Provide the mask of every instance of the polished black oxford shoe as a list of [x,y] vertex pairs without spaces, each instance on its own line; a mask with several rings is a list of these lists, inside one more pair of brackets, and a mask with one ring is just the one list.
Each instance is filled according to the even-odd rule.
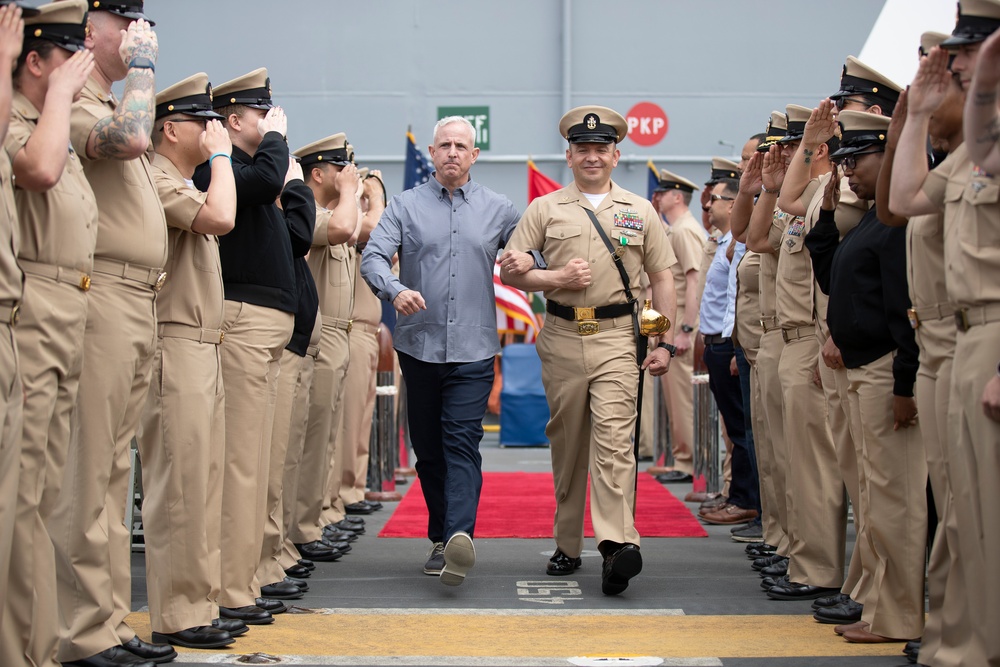
[[222,619],[234,619],[239,620],[248,625],[264,625],[273,623],[274,619],[270,613],[255,605],[248,605],[237,608],[220,607],[220,615]]
[[312,572],[309,568],[297,564],[283,570],[286,575],[295,578],[302,579],[310,577]]
[[751,567],[754,571],[759,571],[766,567],[771,566],[783,560],[787,560],[788,559],[784,556],[775,553],[768,556],[761,557],[756,559],[752,562]]
[[769,566],[762,568],[759,572],[760,576],[780,577],[788,573],[788,559],[783,559]]
[[234,638],[242,635],[248,632],[248,627],[243,621],[236,619],[231,619],[217,618],[212,620],[212,627],[214,627],[227,632]]
[[141,640],[138,636],[134,636],[131,640],[122,644],[122,648],[136,656],[144,660],[150,660],[156,663],[166,663],[172,661],[177,657],[177,653],[169,644],[151,643]]
[[292,583],[284,581],[281,581],[262,586],[260,590],[262,598],[277,600],[291,600],[303,597],[303,592],[299,587]]
[[375,510],[368,504],[362,501],[360,502],[348,504],[344,506],[344,511],[350,515],[365,515],[373,513]]
[[352,531],[343,531],[332,528],[328,525],[322,529],[322,538],[332,542],[355,542],[358,538],[358,534]]
[[580,557],[572,558],[563,553],[561,550],[556,550],[546,565],[546,573],[551,576],[563,576],[571,574],[582,566],[582,560]]
[[330,562],[335,561],[342,557],[343,553],[328,548],[318,541],[314,542],[294,545],[302,555],[308,557],[311,561],[322,562]]
[[792,582],[785,584],[777,584],[767,591],[767,596],[772,599],[785,601],[806,600],[810,600],[835,594],[839,591],[834,588],[820,587]]
[[616,595],[626,590],[629,584],[629,580],[639,574],[642,568],[642,558],[638,546],[633,544],[626,544],[605,558],[602,570],[602,592],[606,595]]
[[301,591],[304,593],[308,591],[309,585],[307,582],[291,577],[286,576],[284,580],[286,583],[290,583],[296,586]]
[[335,541],[323,536],[319,541],[325,548],[335,551],[339,551],[342,555],[347,553],[353,549],[347,541]]
[[364,525],[348,521],[349,517],[332,524],[328,524],[327,528],[334,530],[352,532],[358,534],[362,534],[366,531]]
[[690,483],[694,480],[691,474],[676,470],[672,470],[667,472],[655,475],[656,481],[665,484]]
[[814,614],[814,619],[821,623],[840,625],[844,625],[859,621],[861,620],[864,606],[849,598],[845,603],[831,607],[822,607],[816,610]]
[[209,649],[222,648],[230,645],[235,641],[230,633],[211,626],[197,626],[191,628],[172,633],[165,633],[153,632],[152,637],[154,641],[195,649]]
[[315,569],[315,563],[309,559],[303,558],[299,558],[297,562],[299,566],[300,565],[311,571]]
[[140,658],[120,646],[113,646],[97,654],[83,659],[72,661],[66,661],[62,663],[64,667],[155,667],[155,662]]
[[371,507],[375,511],[381,510],[383,508],[383,504],[381,502],[368,500],[366,498],[363,502]]
[[835,595],[819,598],[812,602],[812,608],[816,610],[822,607],[834,607],[844,603],[851,599],[849,596],[843,593],[839,593]]
[[255,605],[261,609],[273,615],[284,613],[288,610],[287,606],[280,600],[260,598],[255,598]]

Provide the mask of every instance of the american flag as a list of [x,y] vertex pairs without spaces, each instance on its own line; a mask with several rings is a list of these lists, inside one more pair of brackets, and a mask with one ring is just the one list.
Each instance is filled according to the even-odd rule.
[[428,181],[434,170],[433,165],[417,147],[414,135],[409,131],[407,131],[407,143],[403,190],[407,190]]
[[496,304],[497,326],[499,334],[510,333],[525,335],[524,343],[533,343],[541,327],[539,316],[533,311],[530,299],[537,298],[524,292],[508,286],[502,283],[500,276],[500,263],[495,263],[493,277]]

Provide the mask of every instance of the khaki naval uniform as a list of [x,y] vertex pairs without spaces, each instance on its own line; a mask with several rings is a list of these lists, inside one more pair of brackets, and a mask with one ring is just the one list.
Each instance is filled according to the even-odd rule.
[[333,513],[324,516],[324,504],[332,501],[329,489],[334,459],[340,404],[349,361],[348,331],[353,302],[353,267],[349,251],[345,244],[329,245],[327,231],[332,212],[318,206],[314,239],[308,260],[319,295],[319,311],[322,318],[322,332],[319,354],[316,358],[306,434],[295,504],[295,520],[289,528],[289,536],[294,544],[308,543],[321,539],[323,525],[340,519]]
[[350,359],[343,396],[342,425],[338,442],[343,444],[342,471],[340,493],[341,502],[345,505],[364,501],[367,482],[372,417],[374,410],[379,350],[377,335],[382,313],[381,302],[361,278],[360,273],[361,254],[352,249],[355,256],[354,297],[352,313],[352,328],[349,335],[350,345]]
[[[691,325],[695,330],[692,334],[692,348],[683,354],[679,354],[672,360],[669,374],[660,380],[669,417],[674,469],[693,475],[694,421],[692,377],[694,366],[694,340],[698,326],[698,312],[693,315]],[[671,268],[677,299],[677,312],[674,323],[675,333],[686,320],[685,300],[686,296],[686,275],[690,270],[702,271],[703,248],[706,242],[703,228],[689,211],[668,227],[667,236],[677,261]]]
[[222,470],[225,442],[225,393],[222,380],[220,350],[224,295],[217,237],[192,232],[191,226],[208,196],[192,187],[167,157],[154,155],[152,169],[167,220],[169,249],[166,269],[170,278],[157,298],[159,344],[153,361],[153,379],[146,403],[138,444],[142,460],[147,580],[151,626],[154,632],[169,633],[209,624],[218,616],[217,600],[220,589],[220,546],[222,494]]
[[[754,434],[760,483],[765,536],[765,542],[778,548],[778,552],[785,556],[788,547],[787,504],[785,500],[787,447],[784,433],[783,406],[778,368],[781,352],[784,345],[776,311],[776,289],[778,254],[760,254],[759,300],[760,326],[762,330],[755,366],[757,383],[752,391],[760,396],[755,408],[759,415],[759,420],[755,420],[762,430],[762,435]],[[776,209],[771,216],[768,238],[769,245],[777,251],[780,246],[787,215]]]
[[149,384],[156,339],[155,295],[167,254],[167,234],[164,214],[146,155],[127,161],[86,158],[86,145],[95,125],[113,114],[118,102],[91,76],[74,106],[71,118],[71,139],[98,202],[99,222],[84,344],[84,360],[78,400],[79,425],[71,443],[64,482],[49,528],[56,546],[62,627],[59,657],[62,662],[85,658],[132,639],[134,633],[124,622],[130,612],[131,582],[129,531],[124,517],[130,468],[128,447],[138,425]]
[[[846,582],[844,578],[847,503],[843,493],[845,484],[855,507],[859,507],[858,463],[861,443],[851,438],[846,369],[829,369],[819,356],[825,339],[826,298],[815,283],[811,259],[803,240],[818,218],[828,175],[810,181],[799,200],[808,210],[803,219],[788,219],[780,250],[776,296],[777,314],[785,340],[778,368],[784,404],[784,427],[787,446],[786,501],[790,547],[789,573],[792,581],[823,587],[839,587],[857,601],[864,602],[852,592],[862,573],[860,535],[855,548]],[[842,235],[859,222],[868,206],[858,200],[843,178],[836,218]],[[822,380],[822,390],[813,383],[817,366]],[[859,535],[863,525],[855,512],[855,525]]]
[[[18,493],[19,465],[22,422],[22,390],[13,325],[15,310],[22,298],[23,275],[16,262],[19,235],[10,161],[5,150],[0,152],[0,585],[7,591],[9,566],[11,558],[11,542],[14,531]],[[0,605],[0,622],[3,622],[4,605]]]
[[913,216],[907,223],[907,260],[909,289],[912,306],[911,325],[916,325],[915,336],[920,349],[919,365],[915,394],[926,453],[928,474],[938,517],[938,522],[927,568],[929,607],[921,643],[922,660],[924,664],[959,666],[966,660],[979,664],[968,652],[975,644],[970,640],[973,628],[966,604],[965,560],[959,557],[958,519],[955,515],[953,488],[957,478],[964,489],[968,487],[968,477],[962,465],[956,465],[955,442],[948,438],[948,414],[956,335],[954,316],[955,306],[949,302],[945,281],[943,213]]
[[[983,387],[995,377],[1000,348],[1000,179],[971,164],[963,143],[928,178],[923,189],[932,201],[944,206],[944,260],[948,300],[962,310],[968,326],[958,330],[954,355],[947,442],[956,443],[945,454],[954,458],[952,487],[958,536],[964,566],[969,615],[974,629],[970,649],[983,660],[979,664],[1000,665],[1000,635],[995,630],[1000,613],[1000,529],[1000,482],[1000,424],[986,417],[981,406]],[[949,624],[944,627],[943,645],[955,646],[951,633],[956,630]]]
[[279,563],[284,570],[296,565],[301,556],[291,540],[289,531],[295,517],[294,513],[297,504],[299,480],[303,470],[302,465],[309,410],[314,381],[316,361],[319,355],[322,332],[322,318],[318,312],[306,355],[301,361],[295,397],[291,408],[287,450],[285,458],[283,487],[279,507],[282,520],[282,547]]
[[[631,438],[634,429],[638,375],[631,315],[599,320],[600,332],[582,336],[578,324],[549,314],[536,344],[542,363],[542,377],[551,416],[546,432],[550,442],[556,500],[554,535],[558,549],[573,559],[583,550],[583,530],[588,471],[591,475],[590,497],[593,525],[598,546],[603,542],[640,544],[633,520],[635,472]],[[551,289],[544,294],[548,300],[570,307],[593,307],[626,303],[621,278],[605,245],[597,233],[585,209],[594,210],[607,236],[614,240],[626,231],[632,232],[622,260],[630,278],[632,294],[638,293],[641,272],[655,273],[669,269],[676,261],[659,218],[649,202],[612,183],[611,192],[594,208],[574,184],[535,200],[528,206],[507,247],[517,251],[540,250],[551,268],[560,268],[576,257],[590,261],[593,285],[583,290]],[[616,221],[627,222],[632,216],[642,222],[641,229],[615,226]]]
[[[24,392],[24,402],[17,518],[10,565],[15,574],[6,590],[0,646],[0,664],[16,665],[27,657],[35,666],[54,665],[58,641],[55,551],[46,526],[60,488],[70,439],[70,418],[76,403],[83,358],[83,340],[87,314],[87,295],[98,226],[97,204],[77,153],[71,148],[60,181],[44,194],[16,188],[20,246],[17,260],[25,273],[24,301],[15,333],[21,358],[20,369]],[[37,124],[41,113],[21,94],[16,92],[5,148],[11,160],[24,148]]]

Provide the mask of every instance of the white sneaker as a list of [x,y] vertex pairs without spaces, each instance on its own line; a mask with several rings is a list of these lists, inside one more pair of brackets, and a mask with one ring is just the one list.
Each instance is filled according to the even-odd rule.
[[450,586],[457,586],[462,584],[467,574],[475,564],[476,559],[475,548],[471,536],[463,531],[457,531],[448,541],[444,548],[444,558],[445,564],[440,574],[441,583]]

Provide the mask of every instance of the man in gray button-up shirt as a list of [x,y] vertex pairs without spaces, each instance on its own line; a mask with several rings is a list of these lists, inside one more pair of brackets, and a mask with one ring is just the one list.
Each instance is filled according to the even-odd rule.
[[[406,384],[410,433],[417,459],[416,468],[429,512],[428,535],[433,545],[423,572],[441,576],[442,584],[460,585],[476,560],[472,538],[482,482],[480,443],[483,433],[482,422],[493,381],[493,359],[499,349],[492,270],[499,249],[507,243],[521,215],[508,199],[471,180],[469,172],[480,151],[474,147],[475,132],[468,120],[451,116],[438,122],[429,151],[436,170],[429,181],[392,198],[363,252],[361,274],[378,297],[391,302],[400,316],[395,327],[394,344]],[[391,273],[392,257],[398,253],[400,269],[398,279]]]

